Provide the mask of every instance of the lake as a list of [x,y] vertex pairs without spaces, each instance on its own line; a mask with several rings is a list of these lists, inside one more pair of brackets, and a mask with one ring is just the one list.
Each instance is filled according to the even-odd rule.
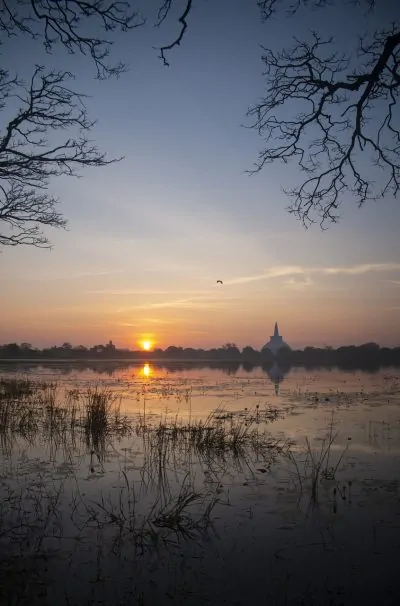
[[397,579],[400,550],[400,369],[388,368],[374,372],[345,372],[334,369],[244,369],[239,366],[211,367],[180,363],[55,363],[0,363],[0,560],[0,602],[6,604],[139,604],[189,604],[348,605],[375,603],[389,606],[400,603],[400,586]]

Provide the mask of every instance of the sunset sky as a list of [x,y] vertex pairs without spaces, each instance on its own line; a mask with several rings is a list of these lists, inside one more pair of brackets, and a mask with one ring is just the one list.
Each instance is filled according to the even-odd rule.
[[[223,2],[198,2],[182,47],[170,53],[170,68],[163,67],[152,45],[166,41],[176,31],[174,22],[160,31],[139,30],[123,36],[115,47],[115,56],[128,62],[131,70],[118,80],[99,83],[91,79],[94,66],[80,57],[43,57],[35,44],[30,52],[13,40],[3,54],[10,53],[9,69],[28,77],[34,62],[71,69],[78,75],[74,87],[93,96],[88,101],[91,115],[98,119],[92,138],[112,156],[126,156],[122,162],[102,169],[85,171],[81,179],[62,178],[52,183],[52,190],[62,201],[62,210],[69,222],[68,231],[48,231],[55,249],[5,248],[0,255],[0,343],[27,341],[39,347],[63,343],[91,345],[112,340],[119,347],[136,348],[138,340],[149,338],[159,347],[174,345],[212,348],[228,341],[259,348],[269,339],[276,319],[285,340],[293,347],[312,345],[336,345],[374,341],[391,346],[400,345],[400,208],[398,200],[387,199],[358,209],[351,199],[342,209],[342,221],[323,232],[316,226],[306,231],[285,209],[288,201],[280,189],[302,179],[295,164],[269,167],[253,177],[244,172],[251,167],[262,144],[255,131],[244,128],[246,108],[262,94],[262,69],[260,43],[279,46],[294,35],[292,22],[286,20],[262,25],[250,0],[231,1],[232,12],[227,16]],[[351,17],[342,23],[340,30],[344,40],[351,38]],[[341,15],[325,12],[323,23],[338,24]],[[23,65],[22,57],[31,57],[31,64]],[[317,13],[315,26],[320,26],[322,17]],[[295,34],[302,37],[298,21]]]

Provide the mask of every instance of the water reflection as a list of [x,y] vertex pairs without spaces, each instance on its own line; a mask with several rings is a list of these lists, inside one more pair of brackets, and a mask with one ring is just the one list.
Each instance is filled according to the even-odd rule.
[[281,369],[275,361],[273,365],[270,369],[266,369],[266,371],[272,383],[274,384],[275,388],[275,395],[279,395],[280,384],[283,382],[285,375],[288,371],[286,373]]
[[[139,363],[113,373],[117,380],[75,366],[73,377],[59,377],[59,385],[45,386],[49,373],[43,373],[44,382],[34,386],[28,381],[0,380],[0,522],[0,603],[36,606],[107,603],[212,605],[253,603],[343,605],[367,604],[372,591],[392,591],[393,602],[375,599],[376,604],[400,603],[396,564],[399,555],[398,482],[400,431],[400,375],[353,375],[336,372],[307,373],[275,364],[227,378],[226,374],[233,366],[199,372],[204,366],[178,364],[170,374],[164,372],[168,364]],[[136,403],[129,418],[120,402],[120,395]],[[285,388],[277,399],[270,399],[279,389],[285,379]],[[342,593],[332,601],[338,586]]]
[[144,364],[143,369],[142,367],[141,372],[140,374],[146,378],[148,378],[152,376],[153,374],[153,370],[149,364]]
[[0,361],[0,375],[49,375],[66,376],[84,372],[99,376],[105,376],[112,377],[124,371],[140,369],[138,374],[144,376],[152,376],[155,370],[172,374],[178,374],[184,371],[217,371],[229,376],[234,376],[242,372],[252,374],[260,370],[271,378],[272,382],[277,381],[275,374],[282,375],[279,382],[294,368],[302,369],[308,372],[333,370],[348,374],[352,374],[358,370],[371,374],[385,369],[389,372],[398,372],[396,368],[384,366],[371,370],[370,366],[361,364],[350,368],[343,368],[339,366],[292,366],[281,363],[278,365],[275,361],[259,364],[248,361],[239,362],[234,360],[228,361],[217,360],[201,361],[193,361],[155,360],[142,366],[143,362],[130,360],[113,361],[109,360],[99,361],[80,360],[72,361],[63,360],[45,361],[33,360],[24,362],[6,361]]

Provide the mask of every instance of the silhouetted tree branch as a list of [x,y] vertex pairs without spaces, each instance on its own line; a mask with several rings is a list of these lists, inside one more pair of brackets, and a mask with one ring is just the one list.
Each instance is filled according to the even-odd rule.
[[111,76],[119,75],[125,69],[125,65],[119,61],[115,66],[107,63],[113,41],[97,36],[95,31],[111,33],[119,30],[125,32],[144,24],[144,19],[130,7],[130,2],[103,0],[0,0],[0,33],[12,36],[24,34],[41,41],[48,52],[52,52],[57,45],[63,45],[71,55],[78,52],[91,57],[96,65],[97,77],[102,79]]
[[[266,21],[279,12],[279,9],[283,7],[284,13],[289,17],[295,15],[299,9],[303,7],[308,8],[323,8],[332,4],[332,0],[257,0],[257,6],[259,7],[262,19]],[[366,6],[368,10],[372,10],[375,6],[376,0],[348,0],[348,4],[358,5],[362,5]]]
[[[400,128],[397,104],[400,87],[400,25],[396,23],[384,31],[376,32],[369,41],[361,40],[359,44],[358,64],[355,68],[349,57],[332,50],[333,38],[324,40],[314,31],[310,42],[295,40],[294,47],[277,52],[264,47],[263,60],[265,64],[266,93],[263,99],[249,109],[248,115],[254,119],[253,125],[266,141],[266,148],[260,152],[254,172],[261,170],[265,165],[280,160],[284,162],[294,158],[307,176],[300,186],[285,192],[293,199],[289,210],[307,225],[314,221],[313,216],[318,215],[321,223],[337,220],[337,211],[345,191],[352,192],[360,206],[367,200],[383,197],[390,192],[396,197],[400,184]],[[381,169],[385,179],[382,187],[378,192],[369,169],[359,161],[362,153],[364,164],[370,162]],[[287,4],[284,0],[267,0],[258,2],[264,18],[268,19],[278,7]],[[293,0],[286,9],[293,15],[307,0]],[[307,4],[321,6],[327,4],[326,0],[316,0]],[[364,4],[371,10],[375,7],[373,0],[364,0]]]
[[[166,58],[165,53],[175,47],[180,45],[188,26],[187,22],[187,18],[193,6],[192,0],[186,0],[186,4],[182,14],[178,20],[181,27],[179,34],[175,40],[171,43],[167,45],[161,47],[157,50],[160,50],[160,56],[165,66],[169,66],[169,62]],[[174,0],[164,0],[164,1],[158,12],[158,19],[157,26],[160,26],[161,24],[166,18],[171,9]]]
[[[66,87],[66,82],[73,77],[69,72],[55,72],[45,73],[42,67],[37,67],[28,86],[14,79],[9,79],[7,71],[0,71],[0,108],[5,109],[8,102],[15,106],[18,102],[19,108],[14,118],[10,119],[3,129],[0,143],[0,245],[13,245],[26,244],[41,247],[49,247],[48,239],[42,232],[42,226],[64,227],[66,223],[56,208],[57,200],[47,192],[50,178],[63,175],[75,176],[77,167],[92,166],[103,166],[111,162],[91,144],[86,134],[94,124],[88,119],[83,96]],[[77,135],[58,143],[50,142],[48,135],[53,139],[55,132],[75,128]]]
[[[120,74],[127,67],[121,62],[111,66],[107,61],[113,41],[93,34],[97,30],[109,33],[119,31],[125,32],[145,24],[145,18],[132,8],[130,0],[0,0],[0,32],[9,36],[24,34],[41,41],[48,52],[52,52],[56,45],[61,44],[72,54],[79,52],[92,58],[96,66],[97,77],[101,79]],[[185,0],[185,6],[179,19],[180,31],[176,38],[169,44],[159,48],[161,58],[165,65],[169,65],[165,53],[181,43],[187,27],[187,18],[193,6],[192,0]],[[178,0],[161,0],[156,26],[160,26],[168,16],[173,5],[177,4]]]
[[[361,207],[367,199],[378,199],[390,192],[396,196],[399,190],[400,168],[400,126],[395,112],[400,83],[399,63],[400,39],[400,24],[396,22],[382,31],[377,31],[367,40],[360,40],[357,56],[357,64],[349,57],[334,50],[334,38],[324,39],[314,31],[310,41],[295,40],[294,47],[280,51],[263,48],[266,80],[266,96],[249,110],[248,115],[255,119],[253,125],[266,141],[267,147],[260,154],[253,173],[261,170],[266,164],[279,160],[285,162],[294,158],[306,175],[306,180],[298,187],[286,191],[292,201],[289,211],[296,215],[307,227],[318,216],[321,226],[327,221],[336,221],[338,208],[346,191],[352,193]],[[336,2],[332,0],[256,0],[262,20],[266,21],[283,11],[285,17],[293,17],[303,9],[322,9]],[[180,20],[181,29],[175,41],[160,48],[160,58],[169,66],[165,53],[181,43],[188,26],[187,18],[193,7],[192,0],[186,0]],[[349,4],[359,7],[362,13],[371,13],[376,5],[376,0],[349,0]],[[164,21],[178,0],[164,0],[158,14],[158,26]],[[383,187],[378,191],[368,166],[368,161],[380,168],[384,179]]]
[[[400,84],[400,26],[398,22],[360,41],[357,54],[351,58],[335,51],[333,38],[325,39],[315,31],[310,40],[302,41],[296,38],[293,47],[281,51],[264,48],[266,92],[262,100],[248,110],[254,125],[266,143],[252,172],[257,172],[271,162],[296,160],[306,175],[301,185],[285,192],[292,198],[290,210],[308,226],[317,215],[321,223],[337,220],[337,210],[346,192],[353,193],[360,206],[367,200],[398,193],[400,174],[400,129],[397,103]],[[64,222],[57,212],[47,224],[44,218],[54,210],[56,201],[42,193],[52,176],[73,173],[74,167],[88,165],[102,166],[108,161],[81,135],[53,148],[47,144],[46,133],[59,129],[79,127],[83,133],[91,127],[84,110],[82,115],[76,112],[83,98],[62,85],[67,74],[35,72],[32,82],[47,78],[46,92],[34,94],[30,101],[15,91],[21,85],[4,71],[0,75],[0,111],[11,97],[26,105],[5,127],[0,152],[4,166],[0,162],[1,204],[7,209],[25,199],[27,207],[36,209],[38,219],[34,226]],[[134,0],[0,0],[0,36],[26,35],[41,42],[49,53],[61,44],[70,53],[87,55],[94,61],[98,78],[118,75],[126,68],[123,64],[110,65],[107,61],[113,40],[101,34],[132,30],[145,22],[132,7]],[[159,0],[157,27],[162,24],[175,6],[182,11],[178,20],[180,28],[174,41],[158,49],[164,65],[168,65],[167,52],[180,45],[188,27],[188,17],[193,8],[193,0]],[[302,9],[323,8],[335,0],[255,0],[265,21],[282,11],[286,15],[295,17]],[[38,242],[39,232],[26,234],[24,226],[20,238],[4,234],[2,243]],[[376,0],[348,0],[365,12],[374,11]],[[367,162],[380,169],[385,180],[378,191]],[[20,222],[7,210],[8,226],[22,229],[24,213],[15,213]],[[32,122],[27,107],[31,101],[36,108],[45,103],[44,115],[39,108]],[[67,106],[71,100],[72,113],[68,115]],[[54,118],[52,111],[59,102],[58,109]],[[52,86],[57,90],[53,99]],[[51,79],[61,77],[59,83]],[[0,221],[6,221],[0,213]]]
[[[49,242],[42,230],[42,226],[65,227],[66,222],[56,208],[57,200],[46,191],[51,178],[62,175],[74,175],[77,167],[92,166],[103,166],[110,163],[85,136],[94,124],[88,119],[82,96],[67,87],[65,83],[73,75],[67,72],[44,72],[42,68],[36,68],[29,85],[25,86],[5,70],[0,70],[0,111],[20,105],[16,115],[3,125],[0,144],[0,245],[31,245],[48,248]],[[144,20],[132,7],[132,1],[112,0],[0,0],[0,45],[4,37],[26,36],[38,41],[49,54],[61,45],[71,54],[78,53],[89,56],[95,65],[97,78],[102,79],[121,74],[125,69],[124,63],[109,64],[108,60],[113,42],[111,34],[119,31],[126,32],[144,24]],[[163,61],[167,65],[164,52],[180,44],[187,25],[185,20],[191,8],[191,0],[188,0],[186,9],[179,21],[183,28],[174,42],[160,50]],[[56,131],[67,129],[80,132],[56,145],[52,144]],[[159,9],[158,26],[167,16],[174,0],[165,0]]]

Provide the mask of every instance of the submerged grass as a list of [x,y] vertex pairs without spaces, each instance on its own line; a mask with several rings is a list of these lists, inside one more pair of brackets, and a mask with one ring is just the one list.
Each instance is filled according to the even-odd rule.
[[144,426],[140,423],[137,429],[138,433],[143,436],[147,450],[160,456],[165,460],[172,460],[177,456],[184,456],[189,460],[193,456],[203,461],[230,460],[244,459],[251,454],[260,459],[283,447],[283,441],[274,440],[266,429],[246,420],[239,415],[220,415],[219,410],[209,414],[205,420],[192,420],[185,423],[176,417],[170,421],[166,420],[152,426]]
[[[191,567],[202,583],[201,557],[210,549],[208,542],[202,540],[226,505],[237,506],[237,491],[229,489],[233,484],[253,499],[257,494],[242,488],[247,482],[238,482],[238,468],[265,472],[281,454],[287,455],[295,467],[300,488],[316,499],[325,479],[334,481],[341,476],[341,465],[348,448],[338,448],[334,421],[318,446],[308,439],[300,453],[282,440],[274,440],[267,430],[266,423],[278,417],[279,411],[258,405],[252,410],[233,412],[217,410],[205,419],[184,421],[175,416],[152,423],[153,416],[130,418],[122,416],[120,402],[111,391],[100,387],[64,391],[62,385],[30,383],[28,387],[0,387],[0,440],[4,439],[16,465],[8,475],[2,473],[0,491],[0,602],[8,604],[147,603],[148,597],[141,575],[150,577],[149,603],[153,603],[159,578],[156,571],[164,564],[169,585],[173,587],[181,580],[176,571],[180,567]],[[42,467],[35,450],[27,448],[27,444],[42,448],[52,444],[51,465]],[[112,599],[110,586],[123,593],[123,583],[129,586],[126,601]],[[223,533],[239,511],[231,509],[232,514],[220,523]],[[260,524],[264,523],[262,511],[269,514],[265,501],[260,501]],[[86,599],[85,592],[90,582],[96,597]],[[194,541],[184,549],[175,547],[184,541]],[[166,594],[158,602],[174,600],[174,595]],[[63,584],[73,595],[62,598]],[[119,436],[127,436],[117,452]],[[287,503],[279,513],[287,517]],[[60,480],[59,468],[68,469]],[[188,586],[192,591],[192,577],[189,572]],[[183,602],[183,597],[176,592],[176,601]],[[217,478],[224,482],[221,493]],[[191,601],[190,594],[185,592],[185,601]],[[280,476],[275,487],[281,490]],[[280,546],[289,543],[285,536]],[[244,523],[240,508],[240,525]]]
[[57,447],[76,446],[78,440],[85,443],[88,449],[104,454],[107,443],[112,437],[119,436],[135,435],[143,440],[144,449],[156,457],[158,466],[161,458],[165,461],[185,453],[210,460],[221,459],[228,456],[237,460],[250,452],[257,457],[264,457],[282,446],[278,441],[272,439],[263,426],[267,422],[276,418],[276,413],[270,410],[260,411],[259,406],[253,411],[235,415],[215,411],[204,420],[190,420],[187,424],[176,417],[171,420],[164,419],[157,424],[147,424],[145,416],[134,419],[121,414],[121,404],[116,394],[106,388],[97,386],[81,391],[76,389],[66,392],[56,383],[36,383],[26,380],[6,380],[2,380],[0,404],[0,435],[3,448],[9,451],[14,437],[19,436],[31,442],[40,435],[57,451]]
[[2,379],[0,383],[0,442],[4,453],[10,455],[13,442],[19,437],[31,443],[36,438],[40,438],[52,446],[54,455],[61,446],[65,452],[66,446],[75,447],[78,441],[86,443],[87,447],[97,450],[104,450],[108,438],[115,434],[124,435],[133,430],[126,417],[121,414],[119,402],[111,391],[100,387],[89,388],[83,391],[73,390],[65,392],[58,383],[45,383],[26,380]]
[[85,429],[91,433],[99,433],[107,431],[112,405],[114,399],[112,393],[105,389],[101,390],[97,388],[93,389],[89,389],[86,394],[85,409]]
[[11,399],[24,397],[33,394],[36,389],[36,384],[28,379],[14,378],[0,378],[0,400],[6,399]]
[[205,421],[195,420],[188,423],[181,423],[176,419],[170,423],[165,422],[147,429],[147,433],[153,446],[165,450],[170,448],[194,452],[214,458],[229,454],[235,457],[240,457],[247,450],[251,450],[256,453],[262,454],[265,449],[277,446],[278,442],[272,439],[269,433],[245,421],[239,417],[220,418],[217,414],[211,413]]
[[183,478],[178,493],[167,496],[161,491],[155,491],[145,507],[141,500],[143,484],[137,489],[134,481],[128,479],[127,473],[123,472],[124,482],[116,497],[102,495],[100,500],[84,504],[85,511],[92,523],[96,524],[97,528],[102,530],[113,527],[117,529],[117,533],[112,536],[113,552],[120,554],[125,546],[130,547],[144,551],[172,541],[178,541],[186,539],[194,540],[207,532],[211,524],[211,514],[219,499],[212,492],[196,490],[189,473]]
[[138,424],[135,431],[142,440],[141,448],[143,455],[140,474],[144,481],[151,486],[158,486],[167,500],[174,492],[170,485],[170,480],[178,475],[181,470],[185,470],[192,475],[199,473],[206,484],[218,493],[223,492],[222,487],[223,478],[227,475],[239,473],[245,481],[254,480],[260,467],[263,473],[267,472],[286,449],[286,441],[273,438],[266,428],[246,423],[241,416],[220,418],[219,413],[212,413],[204,420],[195,420],[185,423],[176,418],[170,421],[166,420],[153,426]]
[[[8,545],[22,545],[20,555],[42,553],[55,538],[65,541],[64,532],[72,525],[78,537],[74,541],[98,531],[104,532],[117,554],[132,546],[141,550],[185,539],[195,540],[210,528],[214,508],[219,500],[218,483],[214,481],[200,482],[194,477],[199,469],[206,480],[206,472],[217,476],[231,467],[241,465],[248,470],[257,462],[265,471],[284,449],[284,443],[272,439],[263,424],[265,420],[259,406],[253,411],[231,415],[215,411],[204,420],[181,421],[177,417],[150,424],[145,417],[128,418],[121,413],[121,402],[114,392],[101,386],[66,391],[61,384],[24,381],[21,386],[14,382],[3,382],[1,386],[0,409],[0,442],[4,452],[12,460],[13,448],[19,444],[24,460],[14,457],[15,466],[2,489],[2,503],[0,507],[0,556],[8,553]],[[85,480],[98,480],[104,473],[106,454],[113,452],[115,439],[123,436],[132,440],[130,450],[135,450],[136,458],[129,469],[120,470],[119,480],[107,496],[94,492],[89,500],[75,474],[80,462],[90,457],[89,472]],[[48,468],[38,459],[31,464],[26,456],[26,444],[43,446],[51,464]],[[64,486],[72,487],[76,479],[76,494],[69,503]],[[100,464],[96,469],[93,460],[96,456]],[[275,415],[268,410],[269,420]],[[54,481],[62,475],[62,482]]]
[[313,449],[307,436],[306,439],[306,447],[304,460],[300,461],[293,450],[289,449],[287,454],[291,462],[294,466],[297,479],[302,493],[305,482],[309,481],[311,485],[311,499],[316,502],[318,499],[318,491],[321,480],[329,480],[336,483],[337,477],[337,472],[341,463],[349,448],[349,443],[344,447],[335,464],[331,465],[332,453],[332,448],[340,432],[335,429],[334,416],[334,412],[332,412],[332,417],[326,437],[321,441],[321,445],[319,449]]

